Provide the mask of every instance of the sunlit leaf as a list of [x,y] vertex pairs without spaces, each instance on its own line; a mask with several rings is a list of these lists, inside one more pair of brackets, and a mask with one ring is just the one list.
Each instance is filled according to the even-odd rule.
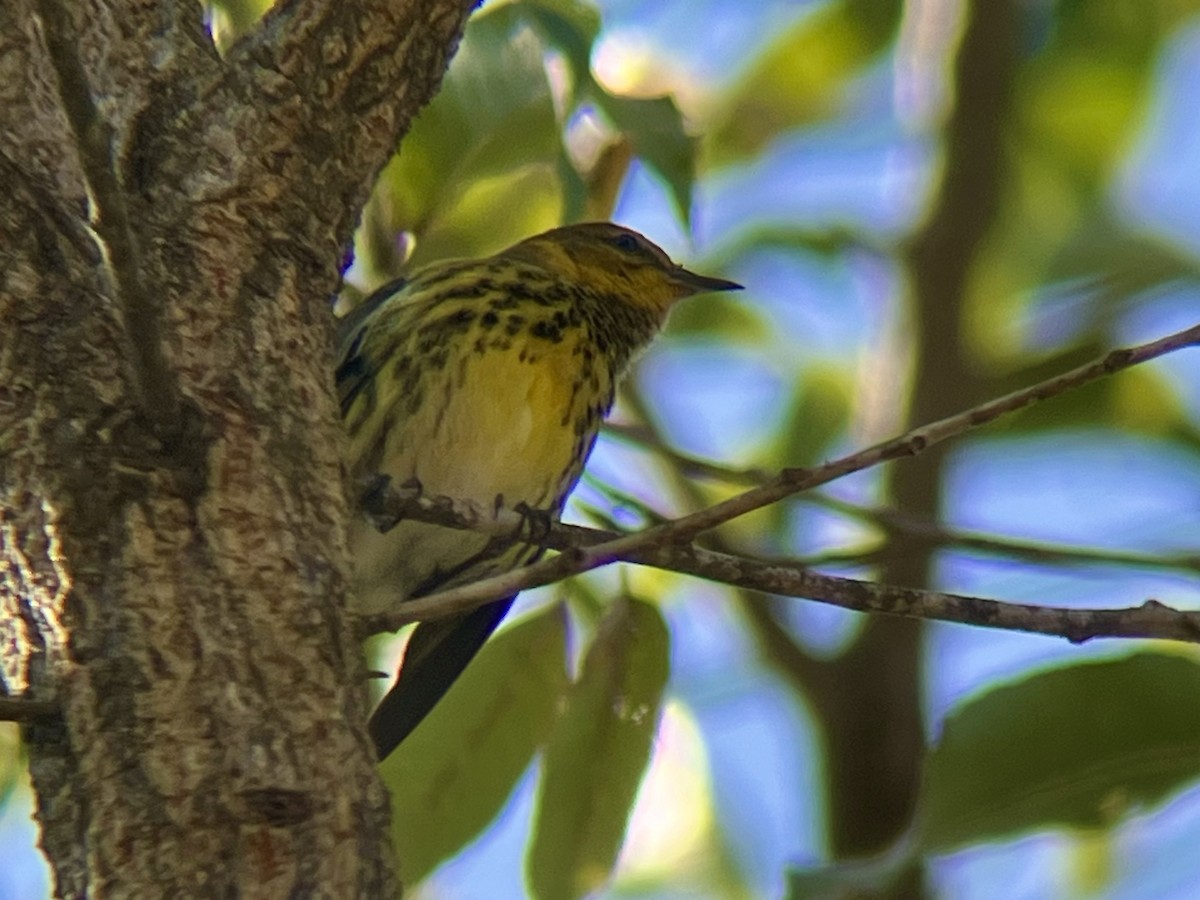
[[824,4],[770,44],[724,99],[722,113],[711,130],[711,160],[719,166],[753,154],[781,133],[793,127],[829,118],[841,107],[842,97],[852,78],[891,44],[904,5],[896,0],[846,0]]
[[[407,229],[422,235],[437,220],[451,213],[456,203],[478,180],[503,176],[540,162],[552,168],[559,152],[559,126],[544,66],[544,45],[512,6],[501,6],[489,14],[473,17],[439,93],[414,123],[397,156],[381,177],[374,202],[386,209],[384,218],[392,231]],[[510,209],[498,207],[476,218],[476,229],[486,232],[489,221],[504,221]],[[417,262],[424,258],[419,240]]]
[[685,338],[708,336],[734,343],[750,344],[761,346],[770,333],[769,325],[759,311],[747,303],[743,295],[712,294],[681,305],[672,313],[670,321],[670,335]]
[[1196,12],[1196,3],[1173,0],[1149,0],[1143,3],[1130,3],[1125,0],[1091,0],[1059,4],[1046,44],[1026,68],[1017,100],[1020,118],[1031,132],[1026,143],[1053,160],[1085,191],[1101,185],[1123,153],[1145,113],[1157,50],[1170,38],[1176,25]]
[[946,720],[941,737],[928,760],[922,791],[922,844],[929,849],[946,850],[967,844],[998,839],[1036,829],[1061,826],[1093,828],[1111,824],[1130,810],[1156,804],[1200,776],[1200,664],[1188,657],[1143,653],[1119,659],[1085,663],[1036,674],[968,701]]
[[600,14],[593,4],[579,0],[524,0],[519,4],[522,14],[538,28],[547,43],[562,53],[570,67],[577,87],[591,83],[590,66],[593,47],[600,30]]
[[1119,870],[1122,852],[1118,836],[1112,829],[1077,832],[1072,836],[1071,855],[1071,879],[1078,896],[1098,896],[1106,887],[1110,886]]
[[239,37],[249,32],[273,4],[273,0],[211,0],[204,4],[206,17],[209,21],[214,40],[223,52]]
[[1182,403],[1160,371],[1146,367],[1137,367],[1114,381],[1113,402],[1113,421],[1116,426],[1143,433],[1167,432],[1186,420],[1186,410]]
[[501,176],[475,180],[462,194],[455,203],[432,221],[421,237],[411,265],[419,265],[432,260],[463,256],[478,256],[490,254],[527,236],[558,225],[561,206],[559,178],[555,169],[549,166],[529,166],[516,169]]
[[673,99],[666,97],[644,99],[620,96],[598,89],[592,98],[618,129],[628,137],[637,156],[665,181],[680,219],[686,225],[690,224],[691,199],[696,173],[696,140],[686,132],[681,114]]
[[1113,165],[1123,152],[1145,98],[1145,73],[1140,69],[1095,53],[1095,48],[1089,47],[1077,57],[1057,57],[1043,68],[1042,75],[1034,84],[1024,109],[1036,134],[1038,151],[1050,154],[1085,185],[1109,174]]
[[541,900],[562,900],[584,896],[600,887],[608,878],[621,845],[630,810],[649,758],[669,668],[668,628],[654,605],[622,598],[603,621],[586,656],[578,682],[571,691],[566,710],[546,750],[534,835],[527,863],[528,878],[534,894]]
[[825,866],[807,869],[796,869],[788,872],[788,900],[841,900],[853,897],[879,897],[888,896],[888,891],[910,860],[906,854],[898,853],[889,856],[836,863]]
[[18,728],[15,723],[2,723],[0,727],[0,818],[2,818],[5,808],[12,797],[22,775],[25,762]]
[[565,664],[565,626],[561,608],[556,605],[507,628],[490,641],[429,716],[379,768],[391,795],[394,839],[404,884],[414,884],[480,833],[493,820],[552,727],[567,682]]
[[614,95],[596,82],[591,71],[591,56],[600,26],[599,16],[594,6],[581,0],[524,0],[519,5],[521,12],[538,29],[546,43],[562,53],[571,70],[574,102],[594,104],[627,139],[637,156],[667,184],[681,221],[687,224],[690,220],[692,190],[695,177],[696,140],[684,129],[682,116],[673,99],[666,97],[647,99]]
[[780,436],[780,445],[773,458],[782,466],[806,466],[818,464],[826,457],[829,446],[845,434],[853,407],[852,387],[844,371],[830,366],[810,365],[798,380]]

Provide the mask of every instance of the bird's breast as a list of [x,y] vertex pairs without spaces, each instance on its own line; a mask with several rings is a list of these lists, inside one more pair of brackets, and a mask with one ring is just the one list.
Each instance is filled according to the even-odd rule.
[[502,494],[506,506],[521,502],[544,508],[556,503],[564,475],[577,472],[590,445],[580,446],[580,431],[595,433],[600,420],[589,421],[590,409],[606,410],[612,399],[608,373],[599,373],[593,363],[586,366],[579,343],[566,339],[553,343],[526,335],[491,346],[476,346],[448,360],[427,397],[410,422],[395,430],[397,446],[388,448],[384,468],[398,467],[397,475],[417,477],[428,491],[490,502]]
[[[416,477],[427,495],[442,495],[471,500],[490,508],[498,499],[509,508],[521,502],[535,508],[557,510],[577,479],[613,397],[613,376],[582,329],[537,328],[536,322],[513,335],[501,330],[430,349],[419,386],[419,403],[397,395],[374,411],[391,422],[383,431],[377,470],[400,482]],[[358,523],[355,533],[357,594],[407,594],[437,571],[450,571],[484,547],[484,536],[410,522],[384,535],[371,534],[367,523]],[[375,598],[367,606],[390,605]]]

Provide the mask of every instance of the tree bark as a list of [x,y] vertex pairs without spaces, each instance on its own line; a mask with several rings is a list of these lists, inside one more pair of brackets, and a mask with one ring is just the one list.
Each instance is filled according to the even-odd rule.
[[329,309],[355,222],[376,175],[440,80],[473,3],[467,0],[303,1],[282,3],[221,59],[190,1],[37,2],[0,5],[0,600],[0,662],[6,694],[56,702],[61,713],[26,728],[43,842],[60,896],[395,896],[396,884],[386,838],[386,798],[365,736],[364,665],[344,615],[347,507],[332,386]]

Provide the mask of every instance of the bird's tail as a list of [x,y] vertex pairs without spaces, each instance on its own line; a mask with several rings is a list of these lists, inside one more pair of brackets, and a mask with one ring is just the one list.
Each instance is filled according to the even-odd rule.
[[382,761],[415,729],[448,690],[495,629],[513,602],[512,597],[477,608],[462,615],[420,623],[408,643],[397,682],[383,698],[371,716],[369,730],[376,747],[378,758]]

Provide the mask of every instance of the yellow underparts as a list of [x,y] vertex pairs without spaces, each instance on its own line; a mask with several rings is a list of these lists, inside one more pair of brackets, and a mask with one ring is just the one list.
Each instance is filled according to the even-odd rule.
[[[558,506],[578,476],[591,437],[599,425],[599,416],[587,414],[611,389],[610,373],[598,370],[593,380],[581,378],[581,342],[586,336],[567,334],[556,344],[521,332],[500,348],[458,339],[451,344],[455,350],[440,367],[422,374],[419,404],[398,426],[381,430],[387,435],[378,471],[400,483],[415,476],[426,494],[468,499],[490,509],[500,494],[507,508],[522,502],[540,510]],[[351,545],[355,547],[354,595],[360,612],[383,612],[417,591],[424,592],[510,568],[517,551],[441,580],[489,543],[485,535],[405,521],[384,535],[360,519],[352,524]],[[384,393],[376,397],[369,417],[398,416],[407,399]],[[358,429],[353,441],[360,442],[382,431],[373,425]],[[353,446],[351,458],[362,459],[372,455],[365,446]]]

